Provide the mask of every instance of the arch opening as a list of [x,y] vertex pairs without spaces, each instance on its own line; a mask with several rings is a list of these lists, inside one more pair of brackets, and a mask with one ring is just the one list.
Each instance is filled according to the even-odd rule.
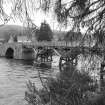
[[12,48],[8,48],[5,55],[6,57],[7,58],[12,59],[14,56],[14,50]]

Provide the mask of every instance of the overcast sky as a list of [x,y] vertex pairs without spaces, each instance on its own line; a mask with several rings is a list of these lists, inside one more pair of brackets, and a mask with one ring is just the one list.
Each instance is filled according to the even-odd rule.
[[[30,15],[33,22],[38,26],[40,26],[41,22],[43,22],[45,20],[49,23],[52,29],[54,28],[55,29],[59,28],[58,27],[57,21],[55,20],[54,19],[54,18],[51,13],[49,15],[48,12],[45,16],[45,12],[44,14],[41,10],[39,12],[35,12],[34,15]],[[4,5],[3,6],[5,12],[9,17],[11,15],[13,6],[11,1],[16,1],[14,0],[3,0]],[[11,18],[9,22],[6,24],[15,25],[21,25],[22,27],[23,23],[18,19],[14,20]],[[2,22],[1,20],[0,22]]]
[[[31,2],[34,1],[34,2],[38,0],[27,0],[25,1],[30,1],[28,2],[27,3],[28,7],[29,6],[28,10],[30,10],[28,11],[33,22],[39,27],[41,25],[41,21],[42,23],[45,19],[47,22],[48,24],[49,22],[49,24],[51,28],[51,29],[58,30],[63,29],[61,30],[66,30],[66,31],[70,29],[72,27],[72,23],[71,25],[70,23],[71,26],[67,27],[69,28],[64,28],[64,25],[62,29],[59,24],[57,22],[56,17],[54,17],[53,13],[52,15],[53,12],[48,13],[45,15],[46,14],[41,11],[43,10],[41,10],[38,12],[34,12],[34,14],[31,13],[31,11],[30,8],[31,10],[31,6],[35,6],[35,7],[39,5],[36,3],[37,5],[32,5],[34,4],[36,4]],[[12,4],[15,0],[3,0],[4,5],[3,6],[5,12],[9,17],[11,15],[12,11],[13,7],[14,8]],[[22,22],[18,19],[17,18],[14,22],[14,19],[10,19],[10,21],[6,24],[13,25],[19,25],[23,26],[24,24],[23,23],[25,22]],[[71,0],[66,0],[66,3],[67,2]],[[85,31],[83,30],[82,30],[83,32]],[[65,0],[62,1],[64,1],[65,2]]]

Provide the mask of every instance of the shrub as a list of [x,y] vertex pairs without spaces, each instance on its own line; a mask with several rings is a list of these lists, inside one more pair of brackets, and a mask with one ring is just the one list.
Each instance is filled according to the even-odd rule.
[[58,75],[57,78],[48,78],[44,84],[43,86],[45,86],[40,90],[36,89],[35,85],[33,85],[30,81],[28,85],[27,83],[28,90],[25,94],[25,98],[29,104],[30,105],[46,105],[44,104],[49,105],[89,105],[90,101],[87,99],[89,98],[85,96],[87,95],[86,93],[87,91],[91,91],[91,92],[96,89],[97,85],[93,84],[93,82],[89,75],[86,73],[81,73],[74,68],[73,70],[67,69],[69,70],[65,70]]

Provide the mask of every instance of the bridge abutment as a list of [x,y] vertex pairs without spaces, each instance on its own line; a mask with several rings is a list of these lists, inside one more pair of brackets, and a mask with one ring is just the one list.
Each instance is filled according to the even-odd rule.
[[22,59],[22,44],[12,43],[6,43],[1,45],[0,46],[0,56],[3,57],[11,58],[18,59]]

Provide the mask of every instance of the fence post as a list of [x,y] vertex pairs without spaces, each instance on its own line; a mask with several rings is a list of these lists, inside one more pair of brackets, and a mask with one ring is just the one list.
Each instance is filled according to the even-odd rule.
[[101,64],[100,75],[100,89],[102,92],[104,85],[104,77],[103,79],[104,73],[103,75],[104,72],[105,62],[104,60]]

